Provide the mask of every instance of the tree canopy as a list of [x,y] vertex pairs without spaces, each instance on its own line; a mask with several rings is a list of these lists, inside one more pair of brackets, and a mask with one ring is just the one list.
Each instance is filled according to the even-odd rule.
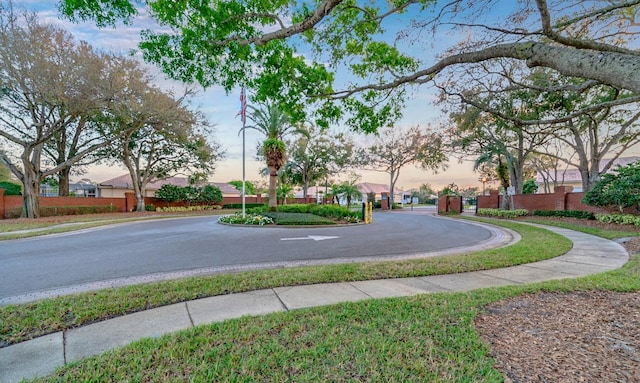
[[577,0],[539,0],[523,2],[508,0],[457,0],[442,2],[431,0],[384,1],[352,0],[277,1],[247,0],[203,2],[199,0],[144,0],[94,1],[60,0],[61,13],[74,20],[93,20],[100,26],[114,25],[118,21],[131,22],[137,11],[136,5],[143,4],[162,28],[143,31],[141,47],[146,61],[157,64],[174,78],[207,86],[218,84],[229,90],[238,85],[246,85],[254,90],[255,98],[260,101],[276,96],[279,105],[295,120],[302,120],[306,114],[305,105],[314,104],[316,125],[323,126],[329,121],[344,117],[352,127],[368,132],[390,124],[399,116],[410,85],[429,83],[441,73],[458,67],[500,59],[523,62],[530,67],[547,67],[565,76],[583,78],[636,93],[640,93],[640,52],[632,48],[640,29],[634,20],[640,6],[640,0],[617,0],[587,3]]
[[592,206],[609,207],[615,207],[621,212],[628,207],[635,207],[636,211],[640,210],[640,162],[636,162],[625,166],[618,166],[613,172],[604,174],[601,178],[583,198],[582,202]]
[[170,173],[197,167],[210,169],[222,153],[218,146],[207,142],[199,113],[187,109],[184,97],[176,100],[171,94],[151,85],[148,73],[138,60],[94,51],[88,44],[76,41],[71,34],[58,26],[40,22],[34,13],[14,10],[11,3],[0,5],[0,126],[0,163],[10,170],[23,185],[23,217],[38,217],[40,184],[54,176],[61,190],[65,189],[71,169],[108,157],[121,159],[129,168],[135,183],[138,178],[144,182],[166,176]]

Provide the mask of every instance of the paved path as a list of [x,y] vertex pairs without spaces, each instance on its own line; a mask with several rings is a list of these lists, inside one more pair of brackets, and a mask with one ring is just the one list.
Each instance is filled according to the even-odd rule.
[[579,277],[619,268],[628,261],[628,253],[620,244],[594,236],[560,228],[545,227],[549,230],[567,237],[573,242],[573,248],[562,256],[549,260],[518,266],[500,269],[449,275],[302,286],[277,288],[206,298],[145,311],[38,338],[0,349],[0,381],[8,383],[50,374],[55,368],[88,356],[97,355],[113,348],[120,347],[144,337],[153,337],[203,324],[249,315],[257,315],[366,299],[407,296],[425,293],[455,291],[466,291],[480,288],[529,283],[558,279]]
[[184,277],[258,269],[342,262],[370,261],[380,259],[403,258],[440,255],[463,247],[483,245],[490,243],[501,246],[498,236],[501,232],[464,221],[437,218],[422,211],[411,213],[374,213],[374,224],[343,227],[300,227],[293,229],[277,227],[234,227],[218,224],[216,216],[167,219],[122,224],[50,236],[18,240],[1,241],[0,249],[0,304],[21,303],[58,295]]

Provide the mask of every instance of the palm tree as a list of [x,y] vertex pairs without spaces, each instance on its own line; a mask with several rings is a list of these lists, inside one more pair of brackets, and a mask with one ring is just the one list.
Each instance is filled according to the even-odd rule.
[[262,146],[262,154],[266,161],[269,171],[269,210],[276,210],[277,206],[277,194],[276,187],[278,171],[282,168],[286,161],[286,146],[283,137],[288,134],[293,133],[303,134],[308,137],[309,133],[304,128],[294,125],[286,114],[275,105],[268,103],[264,103],[261,108],[249,107],[250,111],[248,118],[254,123],[242,129],[253,129],[258,131],[265,135],[265,140]]
[[348,182],[343,182],[339,187],[340,195],[346,199],[347,207],[350,208],[353,199],[362,199],[362,194],[356,185],[352,183]]

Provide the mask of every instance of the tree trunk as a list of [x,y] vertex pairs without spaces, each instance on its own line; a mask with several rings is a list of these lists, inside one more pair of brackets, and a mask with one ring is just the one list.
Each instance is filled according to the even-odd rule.
[[58,196],[70,196],[69,177],[71,169],[70,167],[67,167],[62,169],[58,172],[58,179],[59,183],[58,188]]
[[390,174],[389,194],[389,209],[393,210],[394,195],[393,197],[395,184],[394,179],[394,175],[395,175],[393,171],[391,171]]
[[270,211],[275,211],[277,208],[277,192],[276,188],[277,180],[277,169],[274,167],[270,167],[269,170],[270,171],[269,178],[269,204],[268,206]]
[[305,201],[305,203],[307,202],[308,190],[309,185],[308,184],[308,180],[306,177],[303,184],[303,197]]
[[40,186],[42,179],[40,172],[40,160],[42,145],[34,146],[30,157],[28,152],[25,151],[22,155],[23,168],[24,168],[22,180],[23,184],[23,208],[21,213],[21,217],[26,218],[37,218],[40,216],[39,205]]
[[40,184],[37,179],[33,174],[29,175],[26,174],[30,172],[25,172],[25,177],[23,185],[23,207],[21,215],[22,218],[37,218],[40,216],[39,207],[39,194]]
[[145,210],[145,202],[144,197],[146,185],[146,182],[142,181],[132,178],[133,182],[134,193],[136,201],[136,211],[140,212]]
[[136,196],[136,211],[145,211],[146,207],[145,208],[145,203],[144,196]]

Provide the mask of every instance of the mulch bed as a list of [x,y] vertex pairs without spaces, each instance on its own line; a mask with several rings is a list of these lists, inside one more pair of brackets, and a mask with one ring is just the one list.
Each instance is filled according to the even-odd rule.
[[[539,382],[640,382],[640,292],[622,293],[607,291],[588,291],[569,293],[546,293],[526,294],[486,306],[475,322],[481,337],[490,347],[491,355],[496,361],[495,367],[505,374],[505,383]],[[578,224],[633,232],[640,231],[638,227],[599,223],[595,221],[574,220]],[[631,254],[640,254],[640,237],[634,237],[623,244]],[[566,223],[573,220],[562,218]]]
[[640,294],[595,291],[570,293],[542,293],[523,295],[488,306],[476,321],[476,326],[481,334],[482,339],[490,345],[491,353],[496,361],[496,367],[505,374],[505,382],[640,382]]

